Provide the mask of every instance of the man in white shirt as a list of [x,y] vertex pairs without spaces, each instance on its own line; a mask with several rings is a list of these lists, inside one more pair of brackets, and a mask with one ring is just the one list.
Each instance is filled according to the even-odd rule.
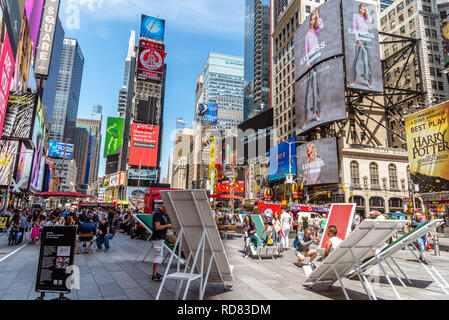
[[283,207],[282,212],[281,217],[280,217],[283,236],[281,240],[282,247],[284,248],[284,251],[287,251],[289,247],[289,233],[291,229],[292,223],[292,217],[288,211],[284,208]]
[[352,230],[353,230],[360,224],[361,220],[360,216],[356,213],[354,216],[352,223]]

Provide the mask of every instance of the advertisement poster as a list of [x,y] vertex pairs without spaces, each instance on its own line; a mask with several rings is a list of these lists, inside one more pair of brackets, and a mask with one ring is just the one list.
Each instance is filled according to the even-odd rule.
[[39,32],[40,25],[43,9],[44,0],[27,0],[25,4],[25,10],[27,18],[30,31],[30,37],[33,44],[33,57],[36,49],[37,40]]
[[16,1],[10,0],[1,0],[1,4],[7,13],[7,30],[9,36],[12,52],[15,58],[17,54],[22,24],[22,19],[24,15],[24,8],[25,0]]
[[139,44],[138,63],[137,77],[141,80],[151,80],[162,81],[163,79],[165,49],[165,47],[163,44],[159,44],[151,41],[144,40],[140,40]]
[[19,146],[19,142],[10,140],[0,140],[0,185],[5,186],[9,185],[10,181],[14,174],[16,159],[18,152]]
[[407,147],[409,154],[410,173],[413,183],[419,185],[419,190],[424,193],[431,192],[440,192],[449,190],[449,127],[448,123],[449,107],[449,101],[440,105],[425,110],[407,117],[405,121],[407,141]]
[[295,84],[296,124],[296,134],[299,135],[309,130],[327,123],[346,119],[346,113],[343,62],[343,58],[335,58],[322,63],[314,68]]
[[158,155],[159,131],[159,127],[145,124],[133,123],[132,126],[132,130],[130,147],[129,158],[129,165],[134,166],[153,167],[157,167]]
[[2,136],[17,139],[32,139],[31,132],[37,100],[37,95],[32,93],[15,92],[11,92],[9,96],[7,109],[4,123]]
[[382,66],[379,47],[379,42],[377,10],[377,1],[372,1],[342,0],[345,55],[346,73],[347,87],[362,90],[376,92],[383,92],[383,81]]
[[141,180],[156,181],[157,179],[157,175],[158,171],[157,170],[149,169],[136,169],[130,168],[129,171],[129,178],[127,179],[134,180]]
[[129,201],[134,207],[135,208],[143,211],[144,207],[145,192],[145,188],[140,187],[127,187],[127,201]]
[[328,1],[312,11],[305,21],[300,25],[295,34],[294,42],[295,44],[295,73],[296,80],[300,78],[312,68],[321,62],[329,58],[343,53],[342,45],[341,28],[340,1]]
[[310,186],[322,184],[331,184],[339,182],[338,171],[339,173],[337,146],[337,140],[334,136],[333,138],[327,138],[313,141],[301,145],[297,147],[297,175],[298,181],[302,181],[305,186]]
[[77,226],[66,226],[64,227],[44,227],[40,237],[41,241],[37,275],[35,288],[36,292],[53,292],[70,293],[72,286],[70,283],[70,277],[72,273],[70,269],[74,264],[74,256]]
[[160,41],[164,41],[165,24],[165,20],[159,19],[158,17],[154,17],[145,15],[142,15],[141,22],[141,26],[140,37],[153,39],[156,40]]
[[447,17],[446,17],[440,21],[441,26],[441,30],[443,49],[443,55],[444,53],[443,64],[445,70],[449,65],[449,18]]
[[1,32],[5,37],[1,39],[0,50],[0,70],[1,74],[0,91],[0,138],[2,137],[2,133],[4,122],[5,117],[7,110],[8,102],[10,91],[10,85],[11,85],[14,68],[14,58],[11,47],[8,34],[7,32]]
[[35,116],[34,128],[33,131],[33,136],[32,140],[35,148],[35,152],[34,157],[32,169],[30,184],[34,189],[39,190],[42,186],[38,185],[39,174],[41,169],[40,167],[42,160],[43,156],[45,139],[44,116],[44,111],[39,101],[37,112]]
[[65,158],[70,160],[73,156],[74,145],[72,144],[66,144],[63,142],[58,142],[50,140],[49,143],[48,156],[54,158],[64,158],[64,148],[65,150]]
[[107,124],[104,153],[104,158],[113,155],[118,154],[123,143],[124,118],[115,118],[109,117],[107,123]]
[[201,103],[198,105],[197,116],[199,121],[203,121],[204,123],[212,125],[217,124],[218,120],[218,108],[217,104],[209,104]]
[[29,28],[27,20],[25,15],[23,15],[22,24],[19,43],[16,57],[16,61],[14,69],[14,76],[12,82],[11,91],[26,91],[28,83],[28,77],[30,72],[31,66],[31,62],[33,55],[33,48],[30,36]]
[[[291,168],[291,174],[296,175],[296,151],[295,136],[289,140],[280,144],[274,148],[270,149],[269,156],[269,160],[268,177],[269,181],[272,181],[284,178],[289,174]],[[290,159],[291,156],[291,162]]]

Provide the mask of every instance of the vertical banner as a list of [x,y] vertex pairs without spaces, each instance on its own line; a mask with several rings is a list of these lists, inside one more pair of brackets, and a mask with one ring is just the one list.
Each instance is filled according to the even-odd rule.
[[1,139],[5,116],[7,108],[10,89],[11,84],[13,75],[14,67],[14,58],[8,34],[9,33],[5,32],[3,41],[0,48],[1,49],[0,68],[1,75],[0,90],[0,137]]
[[163,79],[165,49],[165,47],[163,44],[161,44],[146,40],[139,40],[138,64],[137,75],[138,79],[143,80],[151,80],[162,81]]
[[377,10],[377,2],[372,0],[365,0],[361,1],[355,0],[342,0],[343,16],[344,39],[345,53],[346,75],[346,84],[348,88],[353,88],[361,90],[376,92],[383,92],[383,79],[379,40]]
[[440,105],[430,108],[407,117],[405,121],[407,141],[407,147],[409,154],[410,172],[413,183],[418,184],[421,192],[440,192],[449,190],[449,126],[448,122],[449,110],[449,101]]
[[113,118],[109,117],[107,123],[107,124],[104,153],[104,158],[107,158],[108,156],[115,155],[119,153],[123,143],[124,119],[122,118]]

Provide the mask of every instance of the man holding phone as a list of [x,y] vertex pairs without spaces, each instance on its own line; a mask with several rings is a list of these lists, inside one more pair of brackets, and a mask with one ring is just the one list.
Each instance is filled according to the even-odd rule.
[[162,281],[162,275],[157,272],[158,264],[161,264],[163,260],[163,255],[164,243],[166,239],[167,231],[168,229],[172,229],[174,227],[168,223],[168,218],[167,211],[165,207],[157,208],[153,215],[153,220],[154,228],[153,233],[151,237],[152,245],[152,250],[150,253],[150,261],[153,261],[153,272],[151,278],[152,281]]

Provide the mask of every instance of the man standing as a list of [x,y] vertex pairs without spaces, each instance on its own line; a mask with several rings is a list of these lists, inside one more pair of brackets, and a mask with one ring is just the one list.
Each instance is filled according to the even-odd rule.
[[162,263],[163,259],[163,255],[164,243],[166,239],[167,230],[173,228],[172,225],[168,223],[168,217],[166,207],[162,207],[156,210],[153,214],[153,220],[154,228],[153,233],[151,237],[152,245],[152,250],[150,253],[150,261],[153,261],[153,272],[150,280],[157,281],[162,281],[162,274],[157,273],[158,265]]
[[359,215],[356,213],[355,213],[352,223],[352,230],[353,230],[361,223],[361,219]]
[[[426,254],[427,246],[427,234],[426,234],[421,237],[417,239],[419,250],[421,254],[419,258],[419,260],[423,262],[424,264],[428,264],[428,262],[425,252]],[[415,229],[420,227],[421,226],[426,223],[426,219],[424,217],[421,212],[417,211],[415,214],[415,219],[411,222],[411,227]],[[434,236],[430,231],[429,234],[430,235],[432,240],[434,240]]]

